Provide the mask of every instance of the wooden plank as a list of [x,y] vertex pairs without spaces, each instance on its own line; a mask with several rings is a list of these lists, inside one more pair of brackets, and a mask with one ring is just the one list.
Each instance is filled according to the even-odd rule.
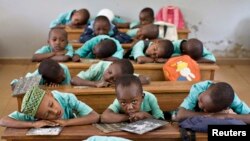
[[[20,141],[35,140],[42,141],[53,140],[74,141],[81,141],[90,137],[94,135],[103,136],[112,136],[121,137],[129,139],[136,141],[153,141],[151,140],[160,141],[177,141],[181,140],[181,136],[179,130],[178,124],[168,124],[166,125],[153,131],[146,133],[142,135],[135,134],[123,131],[113,132],[108,134],[100,131],[100,130],[95,127],[91,125],[75,126],[68,127],[64,127],[62,132],[57,136],[26,136],[27,129],[6,128],[1,138],[4,139],[11,141]],[[196,140],[199,141],[204,141],[208,139],[207,133],[196,133]]]
[[[133,65],[136,73],[150,77],[152,81],[165,81],[164,73],[162,68],[164,64],[155,63],[139,64],[133,62]],[[214,80],[214,74],[217,69],[219,69],[219,67],[215,64],[204,63],[200,63],[199,65],[201,72],[201,80]],[[86,60],[84,63],[74,62],[67,62],[63,64],[67,65],[70,70],[71,74],[72,77],[76,76],[80,71],[86,70],[94,63],[86,63]],[[84,62],[84,59],[83,60]]]
[[[84,31],[84,29],[77,29],[67,28],[65,29],[68,34],[68,40],[70,41],[75,40],[79,41],[80,37],[80,36]],[[179,39],[188,39],[188,35],[190,32],[190,30],[188,29],[179,29],[177,30],[178,38]],[[117,29],[121,32],[127,32],[128,29]]]
[[[154,94],[158,100],[158,101],[160,108],[164,111],[170,111],[175,109],[180,105],[183,100],[188,94],[191,87],[195,82],[169,81],[153,81],[155,82],[151,82],[151,84],[143,86],[143,90],[146,91],[150,92]],[[48,90],[53,90],[55,89],[59,91],[71,93],[75,94],[78,99],[86,103],[87,104],[99,113],[101,114],[113,101],[116,98],[115,91],[114,87],[102,88],[84,87],[64,86],[60,86],[56,88],[51,88],[42,86],[43,89]],[[19,96],[17,98],[18,104],[18,108],[20,111],[23,96]]]

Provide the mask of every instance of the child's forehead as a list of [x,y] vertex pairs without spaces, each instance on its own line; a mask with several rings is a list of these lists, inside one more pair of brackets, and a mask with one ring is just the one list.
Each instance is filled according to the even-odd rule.
[[118,97],[131,97],[129,98],[134,97],[141,96],[142,94],[143,93],[139,91],[140,88],[134,83],[131,84],[127,86],[123,86],[120,84],[119,86],[119,83],[117,87],[118,93]]

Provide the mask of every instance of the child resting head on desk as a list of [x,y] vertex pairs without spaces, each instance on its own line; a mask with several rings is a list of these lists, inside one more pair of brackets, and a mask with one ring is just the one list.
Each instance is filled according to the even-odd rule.
[[216,59],[213,54],[206,49],[203,45],[203,44],[200,40],[195,38],[190,38],[192,39],[184,40],[177,40],[173,41],[174,49],[174,51],[173,56],[185,54],[190,56],[193,59],[200,63],[215,63],[216,61]]
[[170,58],[174,50],[174,48],[172,42],[166,39],[165,40],[161,39],[160,39],[152,41],[144,40],[142,40],[138,41],[124,56],[124,58],[128,58],[136,60],[138,64],[149,63],[155,63],[153,62],[160,63],[165,63],[168,58]]
[[164,119],[163,113],[158,104],[156,97],[152,94],[148,92],[144,91],[143,91],[141,82],[140,82],[139,78],[131,74],[126,74],[117,78],[115,82],[115,87],[116,97],[117,97],[111,105],[105,110],[101,116],[101,122],[106,123],[113,123],[129,121],[132,122],[152,117],[153,118],[160,119]]
[[[134,69],[132,63],[127,59],[123,59],[112,62],[110,61],[101,61],[96,64],[93,64],[89,69],[85,71],[81,71],[78,75],[72,78],[71,83],[72,85],[83,86],[102,87],[106,87],[112,84],[113,84],[117,77],[123,74],[132,74],[134,73]],[[148,84],[149,82],[149,78],[145,77],[146,76],[139,75],[139,77],[143,84]]]
[[[61,85],[68,85],[70,84],[71,76],[69,70],[67,66],[63,64],[59,64],[59,63],[51,59],[44,59],[39,65],[37,70],[36,70],[32,73],[27,73],[25,77],[28,77],[41,75],[42,77],[39,84],[42,85],[54,86]],[[16,84],[18,80],[16,79],[15,79],[10,83],[11,85],[13,91]]]
[[117,59],[122,59],[124,50],[118,40],[117,40],[106,35],[99,35],[86,42],[83,46],[76,50],[74,55],[72,59],[72,61],[76,62],[80,61],[80,58],[86,58],[93,59],[95,58],[110,61],[119,60]]
[[177,121],[181,121],[193,116],[202,115],[209,116],[217,118],[232,118],[237,119],[249,124],[250,122],[250,108],[242,101],[239,98],[236,94],[233,89],[228,83],[224,82],[219,82],[215,83],[211,81],[207,80],[207,81],[198,82],[191,87],[189,95],[187,96],[181,104],[179,109],[172,115],[173,119]]
[[16,128],[33,128],[31,127],[37,128],[47,126],[65,126],[82,125],[95,123],[99,121],[99,114],[94,111],[94,110],[84,103],[80,101],[76,98],[74,94],[60,92],[55,90],[51,91],[45,91],[36,86],[30,89],[25,95],[23,99],[21,108],[21,112],[16,111],[7,116],[1,118],[0,123],[1,126]]
[[139,14],[139,21],[135,21],[130,23],[120,23],[114,22],[115,25],[119,28],[128,28],[130,29],[129,33],[132,33],[134,29],[140,28],[145,25],[150,24],[152,24],[153,23],[155,19],[154,18],[154,13],[153,9],[149,7],[146,7],[142,9]]
[[73,56],[74,51],[72,45],[68,44],[67,33],[64,29],[58,28],[52,28],[49,33],[48,41],[48,45],[46,45],[36,51],[33,56],[32,59],[33,62],[39,62],[45,59],[47,59],[49,58],[59,62],[65,62],[71,60],[71,59]]
[[50,24],[50,28],[59,27],[59,28],[63,28],[67,25],[72,28],[81,28],[85,27],[88,23],[90,16],[90,14],[88,10],[83,8],[84,9],[75,10],[71,10],[67,12],[63,13],[60,14],[57,18],[58,19],[53,20]]

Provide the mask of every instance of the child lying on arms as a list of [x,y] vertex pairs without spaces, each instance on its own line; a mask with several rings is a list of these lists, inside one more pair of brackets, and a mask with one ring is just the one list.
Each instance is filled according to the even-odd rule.
[[[241,101],[234,91],[232,87],[228,84],[224,82],[219,82],[215,83],[210,81],[204,81],[193,85],[191,88],[189,95],[185,98],[176,114],[176,115],[173,116],[174,120],[179,121],[181,121],[190,117],[198,115],[203,115],[210,116],[218,118],[232,118],[240,120],[248,124],[250,123],[250,109],[245,103]],[[232,109],[234,113],[233,113],[229,111],[228,113],[228,109]]]
[[[78,75],[73,78],[72,77],[71,84],[74,85],[83,86],[102,87],[106,87],[112,84],[113,84],[117,77],[118,77],[123,74],[132,74],[134,73],[134,69],[132,63],[127,59],[123,59],[112,62],[110,61],[101,61],[96,64],[93,64],[89,69],[85,71],[81,71]],[[143,84],[148,84],[150,79],[144,76],[140,75],[138,76]]]
[[46,92],[38,87],[32,87],[25,95],[22,102],[21,112],[16,111],[7,116],[1,118],[0,123],[1,126],[16,128],[30,128],[34,127],[37,128],[47,126],[65,126],[82,125],[95,123],[99,121],[99,115],[94,110],[84,103],[80,101],[72,94],[68,93],[64,93],[54,90],[50,92]]
[[52,28],[49,33],[48,41],[48,45],[46,45],[36,51],[33,56],[32,59],[33,62],[40,62],[45,59],[52,59],[59,62],[63,62],[70,61],[73,56],[74,51],[72,45],[70,44],[68,44],[68,36],[67,32],[63,29],[57,28]]
[[197,61],[199,63],[215,63],[216,61],[216,59],[213,54],[204,47],[202,42],[199,40],[195,38],[191,38],[193,39],[183,40],[177,40],[173,41],[174,49],[173,56],[186,54],[187,55],[188,55],[193,59]]
[[[38,69],[36,70],[32,73],[27,73],[25,77],[28,77],[41,75],[42,76],[42,80],[41,78],[39,85],[57,86],[58,85],[68,85],[70,84],[71,76],[69,70],[67,66],[63,64],[59,64],[59,63],[51,59],[44,59],[39,65]],[[12,88],[13,90],[18,80],[16,79],[15,79],[10,83]]]
[[72,61],[76,62],[80,61],[80,58],[88,58],[93,59],[95,58],[110,61],[118,60],[123,58],[123,53],[124,51],[119,41],[106,35],[98,35],[87,41],[83,46],[76,50],[74,55],[72,59]]
[[124,56],[124,58],[130,58],[136,60],[136,62],[140,64],[147,63],[154,63],[152,62],[160,63],[164,63],[166,62],[168,58],[170,58],[173,52],[174,48],[172,42],[166,39],[165,40],[161,39],[159,39],[157,40],[152,41],[142,40],[138,41],[132,48],[132,49],[127,52]]
[[115,99],[113,103],[105,110],[101,116],[101,122],[106,123],[113,123],[129,121],[132,122],[148,118],[164,119],[163,113],[158,104],[156,97],[152,94],[148,92],[144,91],[143,91],[141,83],[138,77],[135,76],[130,74],[120,76],[116,81],[115,84],[115,88],[117,99]]

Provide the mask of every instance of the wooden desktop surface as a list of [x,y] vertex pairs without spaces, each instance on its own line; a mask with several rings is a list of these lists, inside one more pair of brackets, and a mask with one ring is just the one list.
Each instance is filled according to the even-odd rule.
[[[170,81],[162,81],[156,82],[158,81],[154,81],[150,83],[152,84],[147,85],[143,85],[143,90],[146,91],[153,93],[156,97],[158,101],[158,103],[160,107],[163,111],[170,111],[175,109],[180,105],[183,100],[188,94],[191,87],[196,82]],[[44,90],[53,90],[55,89],[59,91],[71,93],[75,94],[77,98],[85,103],[91,107],[96,111],[101,114],[114,100],[116,98],[115,91],[114,87],[102,88],[87,87],[77,86],[61,86],[54,88],[49,87],[41,86]],[[20,111],[23,95],[16,97],[17,99],[18,104],[18,108]]]
[[[181,141],[181,138],[178,125],[176,124],[168,124],[155,130],[149,132],[142,135],[139,135],[123,131],[114,132],[110,133],[104,133],[95,127],[91,125],[76,126],[68,127],[64,127],[60,135],[56,136],[26,136],[27,129],[6,128],[1,138],[10,141],[20,141],[35,140],[42,141],[53,140],[74,141],[81,141],[88,138],[89,137],[94,135],[105,136],[114,136],[121,137],[129,139],[136,141]],[[199,141],[203,141],[207,140],[207,134],[205,133],[196,133],[196,140]]]
[[[156,63],[138,64],[133,62],[135,73],[147,76],[153,81],[165,81],[164,72],[163,74],[163,69],[162,69],[164,64]],[[70,71],[72,77],[76,76],[80,71],[87,70],[93,63],[97,63],[97,61],[86,61],[86,59],[82,59],[82,62],[66,62],[63,64],[67,65]],[[199,63],[199,65],[201,72],[201,80],[214,80],[214,75],[216,70],[219,69],[218,65],[214,64],[204,63]]]

